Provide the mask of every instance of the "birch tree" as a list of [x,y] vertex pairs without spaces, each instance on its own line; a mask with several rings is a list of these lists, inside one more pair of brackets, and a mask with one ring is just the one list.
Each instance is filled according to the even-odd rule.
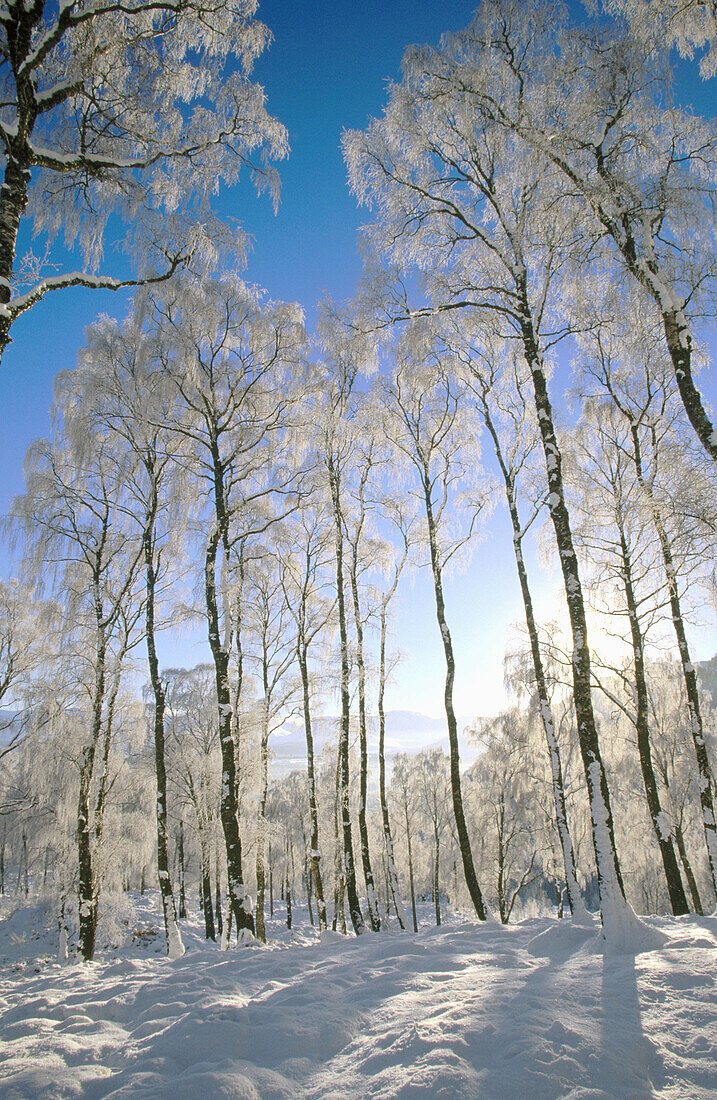
[[309,662],[328,627],[336,607],[329,594],[329,580],[326,574],[331,558],[332,533],[318,506],[309,501],[291,523],[282,541],[282,585],[287,608],[295,623],[296,653],[300,673],[303,715],[306,744],[310,843],[309,863],[314,895],[316,899],[319,930],[328,928],[321,859],[315,754],[312,711],[312,682]]
[[589,371],[623,418],[628,434],[627,452],[657,536],[667,589],[671,615],[684,681],[690,731],[699,773],[699,792],[705,839],[713,887],[717,895],[717,834],[713,790],[713,770],[707,746],[696,670],[692,660],[683,611],[679,570],[660,494],[660,478],[669,438],[669,404],[670,384],[638,319],[634,318],[635,326],[631,348],[624,333],[619,356],[607,333],[598,333],[593,342]]
[[524,539],[545,504],[544,491],[537,487],[528,502],[530,511],[527,519],[521,519],[521,495],[525,495],[523,484],[531,475],[531,459],[540,442],[529,409],[524,364],[506,342],[492,340],[489,332],[483,329],[471,346],[470,336],[455,325],[448,334],[449,345],[461,363],[465,382],[476,403],[492,444],[505,489],[506,501],[511,524],[514,555],[524,609],[534,675],[534,689],[551,767],[555,819],[563,860],[566,887],[570,909],[574,919],[584,919],[587,915],[577,882],[575,857],[567,816],[562,761],[555,728],[524,552]]
[[419,753],[414,762],[414,774],[418,793],[419,805],[428,824],[428,828],[432,836],[433,848],[431,878],[431,891],[433,896],[436,927],[441,925],[440,889],[441,843],[449,824],[449,813],[448,808],[451,782],[449,761],[442,749],[432,749]]
[[414,869],[413,844],[416,827],[417,805],[417,792],[413,778],[412,759],[406,752],[394,756],[390,787],[390,791],[397,811],[396,816],[405,837],[407,852],[408,883],[411,906],[413,931],[418,931]]
[[28,568],[46,567],[65,603],[66,631],[65,650],[73,654],[72,676],[83,716],[81,742],[77,756],[78,780],[76,826],[80,951],[87,961],[94,956],[101,882],[95,866],[102,841],[109,778],[108,765],[115,728],[115,714],[124,660],[130,647],[138,641],[136,629],[142,606],[134,590],[141,559],[141,545],[128,522],[127,503],[123,488],[128,469],[100,439],[68,439],[59,438],[55,444],[40,440],[31,450],[28,461],[27,492],[15,502],[14,511],[25,532]]
[[358,820],[362,866],[366,886],[368,918],[372,932],[381,929],[370,851],[367,817],[368,763],[368,739],[366,705],[366,683],[367,679],[364,636],[370,613],[363,605],[361,576],[366,570],[371,557],[371,550],[368,528],[370,520],[367,497],[376,461],[375,453],[377,446],[368,417],[363,415],[356,427],[356,434],[364,434],[364,441],[356,447],[349,505],[345,510],[343,518],[348,552],[347,562],[356,638],[355,654],[357,677],[359,738],[359,797]]
[[266,818],[269,760],[269,740],[293,711],[298,683],[293,672],[296,649],[295,637],[289,627],[291,616],[286,602],[276,555],[263,553],[252,569],[247,595],[249,610],[248,635],[253,642],[251,657],[256,670],[261,696],[257,703],[260,736],[259,799],[256,846],[256,873],[257,891],[255,917],[257,938],[266,942],[265,914],[266,870]]
[[[717,169],[717,133],[713,121],[666,104],[667,76],[651,43],[627,36],[620,29],[570,28],[560,35],[557,49],[552,5],[534,3],[528,8],[514,0],[490,0],[463,40],[477,48],[486,33],[491,38],[492,85],[475,77],[476,66],[466,81],[472,97],[504,128],[518,135],[564,178],[566,195],[579,199],[584,220],[585,250],[604,264],[617,263],[635,291],[644,293],[657,310],[681,399],[693,428],[708,454],[717,461],[717,433],[693,376],[698,339],[695,324],[704,311],[714,312],[712,278],[715,262],[715,181]],[[499,87],[513,87],[512,98],[495,91]]]
[[241,583],[242,552],[246,540],[267,530],[275,521],[295,509],[297,440],[289,435],[289,411],[295,404],[304,371],[304,332],[299,307],[277,303],[262,304],[239,280],[227,278],[222,283],[185,284],[153,298],[152,321],[156,344],[155,353],[176,388],[182,413],[173,427],[186,442],[197,487],[206,504],[203,557],[203,591],[209,643],[215,668],[219,732],[222,760],[221,819],[226,845],[229,902],[238,934],[255,931],[252,907],[244,879],[237,796],[238,787],[232,666],[236,590]]
[[162,622],[157,602],[168,583],[166,559],[179,558],[183,526],[179,516],[191,510],[186,499],[181,500],[181,465],[175,461],[179,440],[164,426],[172,420],[172,394],[161,371],[157,370],[143,335],[135,330],[130,319],[123,327],[106,318],[93,325],[76,371],[63,373],[58,384],[63,391],[66,414],[77,422],[75,431],[106,431],[121,453],[125,450],[136,466],[126,483],[128,499],[137,506],[130,509],[136,518],[142,549],[145,584],[144,605],[144,632],[151,689],[154,701],[152,723],[156,786],[157,867],[168,955],[175,958],[184,954],[169,869],[167,814],[167,786],[165,752],[165,690],[159,667],[156,636]]
[[690,740],[690,734],[682,670],[674,662],[663,661],[651,665],[649,679],[650,720],[655,734],[655,765],[665,790],[665,808],[668,813],[684,877],[687,884],[693,909],[700,916],[704,911],[693,852],[700,850],[701,812],[699,793],[699,775],[694,756],[684,750],[684,744]]
[[[444,592],[444,573],[456,556],[470,542],[478,515],[486,503],[470,474],[475,471],[476,438],[471,424],[459,415],[461,397],[457,383],[452,380],[423,325],[417,325],[411,332],[392,379],[386,386],[387,403],[393,415],[393,423],[387,421],[386,429],[397,450],[412,466],[417,485],[416,494],[424,510],[437,622],[441,636],[446,666],[444,701],[450,750],[451,792],[459,846],[467,888],[476,913],[484,921],[487,915],[476,873],[463,805],[457,721],[453,701],[456,664],[452,639],[447,619]],[[463,509],[459,506],[458,495],[463,493]]]
[[531,796],[536,785],[531,768],[531,748],[529,744],[529,724],[524,716],[515,708],[479,724],[474,734],[482,749],[479,759],[469,772],[475,791],[475,807],[478,829],[488,850],[492,868],[499,916],[502,923],[507,924],[522,890],[541,874]]
[[[115,289],[163,279],[182,266],[204,273],[223,252],[241,250],[243,241],[213,215],[210,202],[220,182],[233,186],[245,167],[260,189],[268,187],[277,199],[277,182],[267,160],[287,154],[286,130],[266,111],[263,89],[249,79],[252,65],[270,40],[268,29],[255,20],[256,0],[133,0],[129,3],[69,0],[53,5],[43,0],[5,0],[0,11],[0,128],[3,180],[0,190],[0,355],[9,341],[13,321],[51,291],[75,285]],[[122,246],[137,272],[132,278],[98,275],[108,221],[118,216],[129,228]],[[60,236],[68,246],[80,246],[82,269],[49,275],[52,246]],[[22,221],[41,239],[48,254],[15,256]]]
[[[407,921],[400,892],[387,794],[385,744],[386,721],[385,712],[385,694],[389,673],[386,654],[388,615],[412,546],[417,540],[415,514],[411,508],[406,506],[400,495],[396,494],[380,502],[381,512],[390,520],[393,530],[398,535],[399,545],[393,553],[388,569],[388,579],[380,589],[380,625],[377,709],[379,729],[378,734],[379,792],[389,895],[401,929],[406,929]],[[415,925],[415,898],[413,898],[414,918]]]
[[334,539],[335,584],[340,656],[340,691],[341,713],[337,760],[337,844],[340,848],[342,865],[336,888],[342,905],[345,888],[350,917],[355,934],[359,935],[365,931],[365,923],[358,895],[351,823],[349,786],[350,780],[350,668],[348,626],[346,611],[345,542],[344,517],[346,483],[355,445],[350,421],[356,413],[352,394],[357,372],[357,365],[347,347],[335,339],[327,343],[332,353],[327,372],[324,406],[321,410],[317,447],[324,470],[330,502]]
[[582,429],[578,442],[580,463],[583,471],[584,519],[579,542],[587,546],[597,569],[596,583],[608,607],[611,621],[620,613],[627,615],[632,653],[631,666],[625,680],[628,701],[624,702],[611,691],[609,696],[617,703],[634,726],[645,795],[656,841],[659,847],[673,913],[681,916],[689,910],[680,875],[668,820],[663,811],[653,760],[645,650],[650,622],[659,610],[664,593],[654,591],[655,563],[645,529],[650,520],[642,506],[642,494],[626,454],[629,431],[619,424],[618,411],[590,403],[584,411]]
[[700,73],[704,79],[714,77],[717,70],[717,13],[712,5],[701,0],[604,0],[603,6],[610,12],[626,19],[633,33],[644,41],[658,54],[675,45],[682,58],[694,58],[695,50],[703,52],[699,62]]
[[[218,780],[220,757],[214,668],[210,665],[199,665],[189,669],[165,669],[162,675],[167,718],[167,735],[169,771],[179,801],[190,804],[195,818],[200,857],[200,892],[206,939],[216,940],[216,929],[212,907],[211,875],[212,853],[216,840],[217,816],[221,794],[220,784]],[[182,846],[184,848],[184,828],[181,824]]]
[[37,733],[38,723],[43,724],[43,717],[32,701],[32,687],[47,653],[47,637],[60,610],[50,602],[34,598],[31,584],[24,585],[15,580],[7,583],[0,582],[0,709],[0,761],[21,747],[27,738]]

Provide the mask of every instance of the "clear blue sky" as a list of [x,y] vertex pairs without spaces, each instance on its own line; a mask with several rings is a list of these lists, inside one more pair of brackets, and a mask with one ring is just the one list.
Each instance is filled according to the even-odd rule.
[[[347,0],[329,4],[321,0],[262,0],[258,14],[274,34],[274,43],[256,65],[255,78],[266,90],[269,110],[289,128],[291,157],[279,165],[282,182],[281,204],[276,217],[267,196],[257,198],[248,184],[220,197],[221,210],[239,221],[254,239],[245,278],[266,288],[272,298],[300,301],[312,325],[316,303],[328,290],[337,300],[350,296],[361,271],[357,231],[366,216],[349,193],[340,147],[342,129],[364,126],[384,105],[386,80],[398,78],[403,49],[412,42],[437,42],[442,31],[456,31],[469,22],[475,4],[470,0],[367,0],[359,5]],[[77,289],[52,295],[17,322],[0,371],[4,452],[0,510],[5,513],[12,496],[22,491],[22,462],[30,440],[49,432],[53,377],[59,370],[73,366],[85,327],[101,312],[124,316],[130,295]],[[501,511],[491,522],[489,538],[478,548],[470,574],[453,582],[448,592],[448,608],[459,662],[456,699],[459,714],[490,714],[501,702],[503,650],[510,624],[522,616],[507,523]],[[403,588],[395,641],[408,653],[387,706],[439,715],[442,703],[442,658],[427,578],[418,577],[413,588]],[[535,578],[539,611],[548,617],[559,589],[556,576]],[[189,664],[208,656],[202,645],[166,648],[166,662]],[[717,647],[714,631],[701,631],[698,640],[696,658],[709,657]],[[684,95],[705,97],[706,90],[686,67]],[[102,271],[115,274],[112,244],[108,244]]]

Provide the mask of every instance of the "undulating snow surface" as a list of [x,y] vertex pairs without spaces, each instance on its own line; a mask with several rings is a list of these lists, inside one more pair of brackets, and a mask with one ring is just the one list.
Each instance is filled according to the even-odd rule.
[[483,1098],[596,1100],[659,1097],[713,1100],[717,1093],[717,920],[713,918],[648,919],[665,937],[664,947],[636,955],[603,955],[596,927],[576,928],[567,921],[533,919],[505,928],[493,922],[484,927],[454,916],[437,930],[427,922],[417,935],[388,932],[354,939],[327,932],[320,942],[311,929],[283,933],[277,920],[270,922],[271,946],[242,946],[225,953],[203,941],[197,921],[182,922],[187,955],[171,963],[157,954],[160,917],[149,899],[141,899],[131,941],[124,949],[102,951],[96,963],[59,965],[48,952],[54,948],[39,910],[23,910],[0,921],[0,1095],[4,1098],[105,1098],[192,1100],[278,1100],[282,1098]]

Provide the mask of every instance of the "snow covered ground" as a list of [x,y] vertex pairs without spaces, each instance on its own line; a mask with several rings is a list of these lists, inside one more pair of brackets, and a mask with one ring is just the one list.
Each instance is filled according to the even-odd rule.
[[417,935],[388,932],[356,939],[328,933],[319,941],[311,929],[283,933],[278,920],[270,923],[271,946],[243,946],[226,953],[204,943],[196,921],[183,922],[188,954],[172,963],[157,954],[158,914],[149,898],[141,899],[128,946],[102,952],[95,964],[57,964],[41,910],[23,910],[0,921],[0,1095],[5,1100],[40,1098],[214,1100],[388,1098],[558,1098],[593,1100],[662,1097],[713,1100],[717,1093],[717,918],[649,919],[667,936],[665,947],[635,956],[603,956],[596,930],[573,928],[568,922],[534,918],[506,928],[451,917],[439,930],[426,925]]

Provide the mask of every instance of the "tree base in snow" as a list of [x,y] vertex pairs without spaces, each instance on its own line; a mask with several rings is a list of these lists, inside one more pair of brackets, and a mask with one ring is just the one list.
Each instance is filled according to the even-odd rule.
[[635,913],[629,904],[621,899],[620,902],[605,902],[602,907],[602,928],[600,936],[604,952],[608,954],[628,954],[635,955],[659,949],[667,943],[667,938],[660,932],[647,926]]

